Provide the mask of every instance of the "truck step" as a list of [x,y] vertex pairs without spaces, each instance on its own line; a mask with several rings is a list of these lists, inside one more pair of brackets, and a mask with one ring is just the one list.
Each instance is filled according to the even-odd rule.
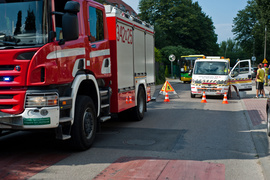
[[71,138],[70,131],[70,129],[68,133],[68,131],[64,132],[63,131],[63,126],[60,124],[56,129],[56,139],[61,140],[66,140]]
[[72,98],[70,97],[60,97],[59,101],[60,100],[61,101],[65,101],[72,100]]
[[73,118],[69,117],[63,117],[62,118],[61,117],[59,121],[60,123],[69,122],[73,120]]
[[108,90],[100,90],[100,94],[101,96],[105,96],[108,95]]
[[109,104],[103,104],[102,106],[101,104],[101,109],[102,109],[106,108],[110,106]]
[[111,116],[104,116],[100,118],[100,122],[104,122],[111,119]]
[[67,140],[71,138],[71,135],[64,135],[63,133],[61,140]]

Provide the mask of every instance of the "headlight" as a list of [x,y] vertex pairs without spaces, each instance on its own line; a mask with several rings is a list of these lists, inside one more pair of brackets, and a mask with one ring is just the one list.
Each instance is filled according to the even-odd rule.
[[56,93],[45,93],[43,94],[27,94],[26,97],[26,106],[27,108],[32,107],[43,107],[54,106],[58,106],[58,99],[59,101],[58,94]]

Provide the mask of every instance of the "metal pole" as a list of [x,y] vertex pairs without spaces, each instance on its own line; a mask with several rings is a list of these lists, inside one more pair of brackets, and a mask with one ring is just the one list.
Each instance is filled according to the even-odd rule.
[[265,25],[265,40],[264,53],[264,59],[266,59],[266,52],[267,38],[267,25]]
[[[253,35],[253,41],[254,39],[253,44],[253,57],[255,57],[255,37]],[[252,60],[252,63],[254,67],[255,61]]]
[[171,60],[171,68],[172,80],[173,78],[173,62]]

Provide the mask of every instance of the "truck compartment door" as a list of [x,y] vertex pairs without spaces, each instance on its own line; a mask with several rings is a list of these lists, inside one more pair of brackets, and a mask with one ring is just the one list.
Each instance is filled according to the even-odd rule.
[[236,63],[236,64],[232,69],[229,75],[230,81],[230,85],[236,86],[239,91],[248,91],[252,90],[252,85],[251,68],[251,61],[249,60],[241,60]]

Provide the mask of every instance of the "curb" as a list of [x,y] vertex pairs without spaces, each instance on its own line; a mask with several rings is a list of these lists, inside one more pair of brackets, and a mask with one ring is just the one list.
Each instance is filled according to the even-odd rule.
[[[246,117],[247,123],[251,133],[251,137],[252,137],[255,148],[255,150],[258,156],[257,158],[261,167],[264,178],[264,179],[268,180],[268,179],[270,180],[270,160],[268,156],[269,152],[269,148],[266,150],[264,145],[263,140],[262,138],[256,135],[256,134],[258,131],[263,132],[265,132],[265,128],[264,127],[259,129],[260,130],[255,129],[253,125],[250,117],[248,113],[248,111],[244,102],[243,99],[240,99],[241,104],[243,108],[245,117]],[[268,136],[266,135],[268,142]],[[269,91],[265,89],[266,90],[265,92]],[[264,126],[266,125],[262,125],[260,126]],[[264,151],[268,151],[266,152]],[[254,158],[256,158],[255,156]]]

